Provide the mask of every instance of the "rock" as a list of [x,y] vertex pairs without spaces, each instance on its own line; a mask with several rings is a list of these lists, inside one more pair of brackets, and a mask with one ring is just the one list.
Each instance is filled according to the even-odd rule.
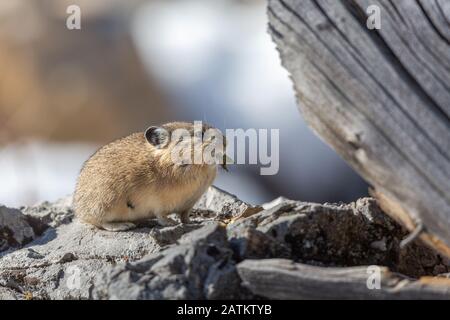
[[[25,207],[20,210],[0,207],[0,225],[2,229],[0,260],[0,299],[255,299],[265,295],[258,291],[252,292],[245,286],[236,266],[251,259],[284,258],[288,261],[318,267],[346,267],[378,264],[411,277],[429,276],[449,273],[448,262],[419,243],[414,243],[404,250],[399,250],[399,243],[406,234],[404,230],[381,211],[373,199],[361,199],[351,204],[313,204],[281,198],[263,207],[254,207],[212,186],[196,205],[191,223],[161,228],[154,219],[140,223],[136,229],[125,232],[109,232],[82,223],[74,218],[70,196],[54,203],[47,202],[33,207]],[[252,281],[256,281],[253,272]]]
[[48,202],[44,202],[36,206],[26,207],[21,207],[22,211],[26,216],[30,216],[40,221],[43,224],[55,228],[62,224],[66,224],[71,222],[74,216],[74,214],[71,206],[72,204],[72,197],[68,196],[57,201],[53,203]]
[[249,216],[262,210],[264,208],[257,206],[253,206],[240,200],[235,196],[225,191],[215,187],[209,190],[196,204],[196,209],[201,211],[212,212],[210,211],[217,213],[216,217],[220,217],[222,219],[236,219],[244,217]]
[[8,288],[2,287],[0,287],[0,298],[3,300],[16,300],[19,298],[17,294],[12,290]]
[[[71,196],[52,203],[46,202],[34,207],[25,207],[21,210],[1,208],[2,226],[10,226],[14,237],[8,237],[8,251],[0,252],[0,298],[26,298],[31,291],[33,299],[86,299],[97,297],[130,299],[135,297],[148,298],[219,298],[243,296],[246,290],[235,291],[241,283],[234,266],[233,254],[227,242],[225,227],[213,222],[231,218],[229,212],[222,208],[226,206],[237,215],[252,207],[239,200],[232,201],[233,197],[225,193],[219,197],[219,190],[212,187],[202,199],[194,211],[200,216],[193,217],[193,223],[162,228],[151,220],[128,232],[111,233],[82,223],[75,218],[71,205]],[[147,278],[149,273],[160,272],[159,276],[154,276],[150,292],[133,280],[126,285],[126,275],[130,273],[130,267],[135,277],[140,274],[137,270],[142,270],[142,277]],[[44,231],[39,237],[29,223],[31,220]],[[187,274],[177,274],[175,270],[185,270]],[[110,271],[122,275],[117,277],[111,275]],[[202,209],[207,202],[210,209]],[[148,261],[155,261],[154,265]]]
[[99,276],[94,292],[94,298],[124,299],[222,299],[239,297],[241,289],[234,262],[232,258],[232,252],[228,244],[224,225],[214,222],[206,225],[202,228],[187,234],[177,243],[159,253],[151,254],[135,262],[122,264],[109,269]]
[[0,206],[0,253],[9,249],[22,246],[33,240],[38,235],[42,232],[43,226],[41,225],[33,219],[23,215],[20,210],[8,208],[4,206]]
[[235,234],[231,239],[230,242],[237,255],[239,260],[248,259],[259,259],[275,257],[280,257],[290,258],[292,254],[290,247],[281,241],[279,241],[271,236],[254,228],[244,228],[237,238]]
[[[149,229],[139,229],[126,233],[112,233],[85,225],[76,220],[68,224],[63,224],[56,228],[49,227],[42,236],[30,243],[22,249],[0,256],[0,286],[12,287],[22,293],[28,291],[33,292],[33,298],[65,299],[70,298],[89,298],[91,283],[98,271],[103,269],[120,261],[139,259],[149,252],[155,252],[160,248],[156,241],[148,235]],[[71,285],[72,279],[76,283]],[[30,283],[29,279],[34,279]]]
[[295,201],[279,198],[268,204],[262,206],[267,209],[246,218],[237,221],[228,225],[228,233],[232,246],[238,254],[238,259],[290,258],[296,261],[321,266],[338,266],[343,267],[363,265],[380,265],[387,266],[393,271],[399,272],[409,276],[416,277],[433,274],[433,268],[440,266],[437,270],[449,270],[438,254],[419,244],[415,243],[401,251],[399,247],[400,241],[407,235],[406,231],[388,216],[382,212],[374,199],[363,198],[352,204],[317,204]]

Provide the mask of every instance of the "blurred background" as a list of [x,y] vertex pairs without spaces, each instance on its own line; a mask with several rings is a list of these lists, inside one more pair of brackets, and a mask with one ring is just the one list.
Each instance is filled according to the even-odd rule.
[[[262,203],[280,195],[299,200],[321,202],[350,201],[367,194],[367,185],[327,146],[316,137],[304,123],[295,103],[295,96],[287,72],[282,68],[276,49],[267,32],[265,0],[51,0],[0,1],[0,203],[10,206],[30,205],[45,200],[51,201],[73,192],[77,175],[84,161],[101,145],[133,132],[144,130],[150,125],[176,120],[203,120],[223,130],[227,128],[280,129],[280,170],[276,176],[260,176],[258,165],[233,165],[229,173],[221,171],[215,184],[251,203]],[[81,30],[66,29],[67,7],[73,3],[81,8]]]

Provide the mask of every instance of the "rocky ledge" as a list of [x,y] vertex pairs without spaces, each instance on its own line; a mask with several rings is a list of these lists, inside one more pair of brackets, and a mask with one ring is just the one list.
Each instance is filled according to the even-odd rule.
[[350,204],[314,204],[280,198],[261,206],[252,206],[212,186],[197,204],[190,224],[160,227],[153,220],[143,221],[134,231],[113,233],[80,223],[73,215],[70,196],[57,202],[15,209],[0,206],[0,299],[251,299],[370,298],[379,299],[428,298],[450,299],[450,261],[417,242],[401,250],[398,244],[407,234],[402,228],[381,211],[374,199],[364,198]]

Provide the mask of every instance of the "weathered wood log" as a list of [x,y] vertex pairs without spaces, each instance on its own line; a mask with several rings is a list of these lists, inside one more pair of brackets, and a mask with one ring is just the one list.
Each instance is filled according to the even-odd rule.
[[237,265],[238,272],[243,281],[244,286],[248,287],[254,294],[273,299],[450,299],[450,279],[442,278],[425,277],[415,281],[391,272],[385,267],[378,267],[380,272],[380,280],[378,284],[372,277],[378,269],[365,267],[333,268],[318,267],[297,263],[283,259],[266,259],[264,260],[246,260]]
[[[377,0],[269,0],[269,30],[279,50],[284,67],[289,71],[294,84],[300,109],[309,125],[373,186],[374,192],[384,210],[410,230],[421,224],[426,227],[420,238],[443,254],[450,256],[450,2],[442,0],[397,1]],[[369,30],[367,26],[367,9],[371,4],[380,7],[381,29]]]

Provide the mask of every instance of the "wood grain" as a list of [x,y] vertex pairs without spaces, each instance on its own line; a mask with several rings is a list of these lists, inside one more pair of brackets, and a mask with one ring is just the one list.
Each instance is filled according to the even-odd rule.
[[[265,260],[246,260],[237,265],[238,272],[243,281],[243,284],[255,294],[272,299],[446,299],[450,299],[450,279],[445,278],[425,277],[418,280],[412,280],[402,275],[390,272],[387,268],[372,266],[378,268],[369,270],[367,266],[342,268],[327,268],[295,263],[290,260],[280,259],[267,259]],[[371,276],[379,271],[380,278],[379,287],[372,280]]]
[[[448,255],[450,243],[450,25],[450,6],[447,0],[401,0],[397,1],[365,0],[268,0],[269,31],[277,45],[283,65],[290,73],[302,114],[313,130],[329,144],[380,193],[405,211],[413,222],[405,226],[411,229],[421,220],[427,233],[441,245],[437,250]],[[369,30],[366,26],[367,17],[366,10],[373,3],[381,8],[381,30]],[[396,217],[387,207],[388,213]]]

